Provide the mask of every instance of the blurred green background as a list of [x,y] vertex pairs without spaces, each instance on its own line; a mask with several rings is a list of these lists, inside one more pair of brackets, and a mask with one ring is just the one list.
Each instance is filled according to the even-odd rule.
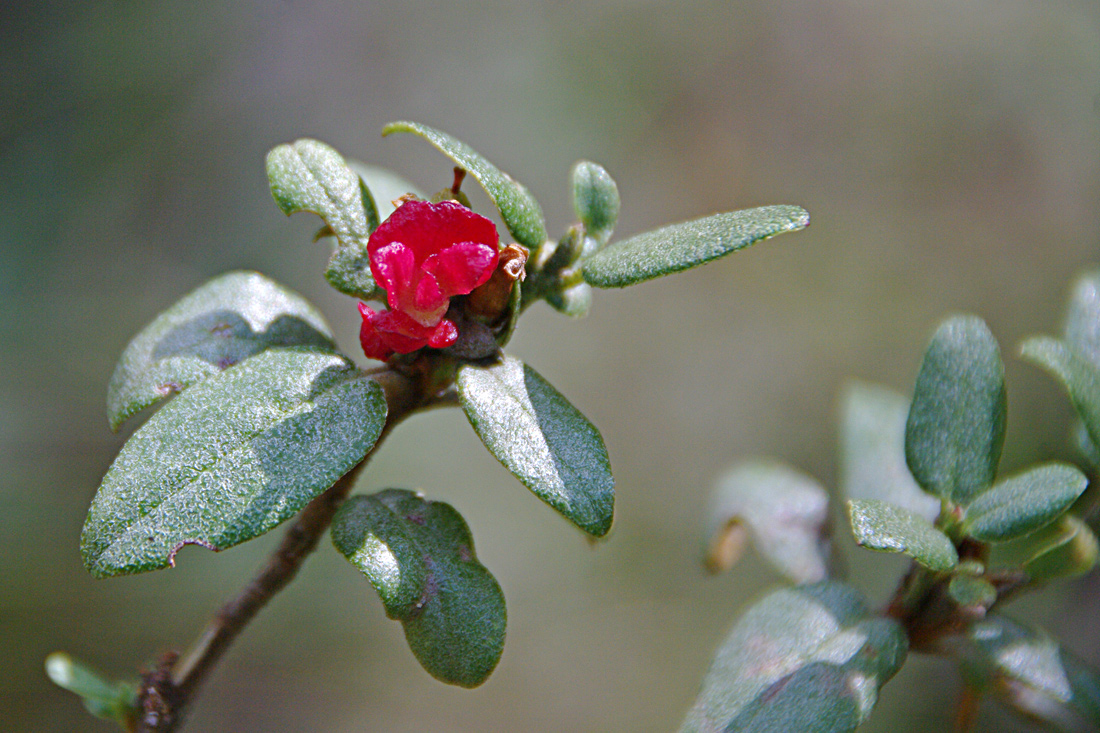
[[[539,304],[524,320],[512,346],[602,429],[617,475],[617,522],[608,540],[593,547],[490,458],[457,410],[419,416],[391,436],[360,488],[413,487],[456,505],[472,526],[480,557],[502,583],[509,605],[508,643],[496,673],[477,691],[447,688],[422,672],[368,584],[326,545],[254,623],[208,684],[191,718],[191,731],[661,731],[674,729],[693,699],[712,652],[742,607],[778,579],[753,557],[725,577],[706,578],[699,562],[706,505],[713,479],[735,459],[770,454],[835,485],[835,400],[844,379],[857,376],[909,391],[930,331],[950,311],[984,315],[1006,352],[1010,408],[1005,471],[1039,458],[1067,457],[1068,404],[1051,380],[1013,356],[1021,337],[1058,329],[1070,278],[1097,261],[1100,224],[1100,6],[1093,0],[868,1],[864,0],[493,2],[439,5],[421,0],[218,3],[103,0],[9,4],[0,23],[0,454],[0,721],[25,731],[110,730],[44,679],[43,658],[61,648],[121,676],[194,638],[214,610],[252,575],[281,531],[219,555],[188,547],[172,571],[95,582],[81,568],[77,542],[87,504],[124,436],[110,434],[104,415],[105,386],[124,343],[160,310],[211,276],[233,268],[258,269],[306,295],[325,311],[349,353],[358,352],[356,304],[328,288],[320,275],[330,246],[309,241],[317,220],[279,214],[267,189],[262,156],[273,145],[304,136],[320,138],[352,157],[397,170],[429,192],[450,183],[450,162],[418,139],[378,136],[387,120],[412,119],[439,127],[470,143],[536,193],[556,235],[572,220],[567,171],[582,156],[607,166],[623,193],[619,236],[712,212],[773,203],[798,203],[812,212],[813,226],[692,272],[619,291],[598,292],[590,317],[574,323]],[[947,729],[958,682],[945,664],[915,658],[884,691],[872,731]],[[1088,661],[1100,662],[1100,583],[1095,576],[1019,605],[1018,615],[1047,623]],[[874,603],[882,603],[903,566],[896,558],[849,551],[853,572]],[[1023,729],[990,706],[983,707],[982,730]]]

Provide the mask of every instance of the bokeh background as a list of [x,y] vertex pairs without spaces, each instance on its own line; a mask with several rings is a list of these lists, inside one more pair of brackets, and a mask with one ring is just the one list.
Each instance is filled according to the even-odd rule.
[[[77,540],[87,504],[124,437],[106,429],[105,386],[123,345],[157,312],[210,277],[233,268],[257,269],[306,295],[324,310],[349,354],[357,351],[355,304],[322,281],[329,245],[309,242],[317,220],[279,214],[267,190],[262,157],[271,146],[307,135],[325,140],[349,156],[395,169],[430,192],[450,181],[450,162],[416,137],[379,137],[386,121],[408,118],[437,126],[472,144],[539,196],[554,234],[573,221],[566,177],[575,159],[596,159],[616,177],[624,199],[619,236],[712,212],[772,203],[799,203],[812,213],[813,225],[689,273],[597,296],[590,317],[574,322],[539,305],[524,320],[511,347],[573,401],[603,431],[617,475],[617,522],[608,540],[592,546],[487,455],[458,411],[431,413],[407,423],[388,440],[360,488],[413,487],[454,504],[472,525],[480,557],[501,582],[509,603],[508,643],[496,673],[477,691],[447,688],[422,672],[366,581],[325,545],[257,620],[217,671],[193,711],[192,731],[665,731],[674,729],[693,699],[714,648],[747,603],[779,580],[753,557],[726,577],[706,577],[699,564],[708,495],[716,475],[740,457],[773,455],[836,486],[835,395],[851,376],[910,390],[926,340],[942,316],[962,310],[984,315],[1003,346],[1010,388],[1006,471],[1040,458],[1067,457],[1067,402],[1051,380],[1014,357],[1024,336],[1058,329],[1070,278],[1097,262],[1100,222],[1100,6],[1095,1],[623,0],[477,2],[292,0],[230,3],[107,0],[44,2],[6,4],[0,24],[0,713],[4,729],[111,731],[44,678],[42,659],[60,648],[120,676],[190,642],[217,607],[252,575],[281,531],[218,555],[187,547],[172,571],[95,582],[81,568]],[[935,660],[913,659],[885,691],[870,731],[947,729],[957,689],[955,674]],[[1084,658],[1100,662],[1096,575],[1017,606],[1016,615],[1047,624]],[[877,605],[904,565],[891,557],[846,551],[859,583]],[[987,704],[982,730],[1024,729]]]

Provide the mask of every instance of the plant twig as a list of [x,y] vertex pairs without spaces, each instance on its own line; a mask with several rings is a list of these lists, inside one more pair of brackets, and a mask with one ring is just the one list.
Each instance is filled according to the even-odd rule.
[[424,379],[415,380],[391,370],[384,370],[371,375],[384,389],[388,409],[386,423],[374,446],[364,459],[321,495],[313,500],[294,520],[279,546],[253,580],[235,597],[225,604],[210,622],[190,651],[178,660],[175,652],[167,654],[156,670],[145,675],[138,700],[140,719],[136,730],[145,733],[166,733],[176,730],[183,720],[189,703],[203,682],[236,638],[264,605],[293,579],[307,556],[314,550],[337,510],[353,487],[359,475],[375,451],[395,425],[417,409],[431,402],[435,394]]

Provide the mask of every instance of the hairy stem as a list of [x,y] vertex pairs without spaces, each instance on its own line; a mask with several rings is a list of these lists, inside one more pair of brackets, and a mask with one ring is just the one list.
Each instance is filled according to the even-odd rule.
[[307,556],[314,550],[337,510],[353,487],[359,475],[375,451],[395,425],[416,410],[431,405],[436,391],[426,379],[414,379],[391,370],[382,370],[372,375],[385,392],[388,409],[386,423],[375,445],[361,461],[324,493],[312,501],[295,519],[278,547],[260,571],[240,593],[225,604],[209,623],[189,652],[180,658],[173,653],[166,656],[156,670],[145,675],[139,697],[140,718],[136,731],[163,733],[176,730],[183,721],[187,707],[201,685],[236,638],[264,605],[293,579]]

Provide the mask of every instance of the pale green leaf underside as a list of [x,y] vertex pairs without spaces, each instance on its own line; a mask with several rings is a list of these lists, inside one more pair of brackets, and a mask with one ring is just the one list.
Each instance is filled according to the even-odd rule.
[[97,671],[67,654],[59,652],[48,656],[45,665],[47,675],[53,683],[75,694],[81,698],[87,710],[95,716],[124,723],[130,722],[138,715],[137,702],[137,684],[128,682],[115,682],[104,679]]
[[428,672],[441,681],[473,688],[486,680],[500,659],[505,638],[506,614],[504,595],[494,577],[476,560],[471,533],[460,514],[448,504],[430,501],[408,490],[390,489],[372,495],[351,497],[333,518],[331,537],[338,550],[367,577],[382,599],[388,616],[402,622],[410,649]]
[[1021,357],[1043,368],[1056,377],[1066,390],[1094,445],[1100,445],[1100,369],[1064,341],[1047,337],[1034,337],[1021,344]]
[[592,237],[601,245],[606,244],[617,221],[621,205],[620,196],[615,182],[602,166],[588,161],[579,161],[573,168],[571,177],[572,181],[574,211],[584,226],[586,235]]
[[952,638],[947,648],[960,661],[963,674],[970,685],[997,696],[1009,706],[1054,725],[1059,730],[1083,731],[1100,729],[1100,674],[1060,647],[1057,641],[1043,631],[1028,628],[1001,615],[992,615],[971,626],[965,635]]
[[899,393],[881,386],[860,382],[852,382],[846,386],[841,402],[840,432],[841,436],[841,488],[848,498],[882,500],[915,513],[931,522],[940,512],[940,502],[920,489],[909,470],[905,458],[905,429],[910,401]]
[[611,244],[584,260],[583,273],[585,280],[595,286],[605,288],[624,287],[701,265],[775,235],[804,228],[809,224],[809,214],[799,206],[777,205],[717,214],[651,231]]
[[927,492],[964,506],[992,484],[1003,446],[1006,415],[1004,370],[996,340],[982,320],[973,316],[957,316],[947,320],[939,327],[926,351],[917,379],[906,428],[906,456],[908,465],[917,481]]
[[754,604],[742,617],[717,652],[697,700],[681,729],[681,733],[799,731],[809,733],[828,733],[853,730],[870,715],[880,688],[898,671],[907,653],[907,641],[902,628],[890,619],[872,616],[856,590],[840,583],[828,582],[776,591]]
[[316,140],[301,139],[293,143],[276,146],[267,155],[267,172],[272,194],[279,207],[287,214],[303,211],[315,213],[322,218],[337,241],[334,251],[326,270],[326,279],[341,292],[370,300],[376,289],[369,266],[367,247],[370,233],[379,225],[378,213],[371,192],[335,149]]
[[777,570],[795,583],[817,582],[826,578],[829,547],[827,539],[828,496],[824,489],[813,479],[781,464],[763,461],[753,461],[734,467],[720,478],[713,496],[709,513],[710,535],[720,532],[733,520],[749,526],[755,547]]
[[994,542],[1008,540],[1040,529],[1068,509],[1088,485],[1088,478],[1074,467],[1067,464],[1053,463],[1037,467],[998,483],[974,500],[967,509],[964,530],[977,540]]
[[127,345],[109,383],[107,399],[109,425],[114,431],[129,417],[163,399],[266,349],[282,346],[306,346],[326,351],[334,350],[331,331],[319,312],[298,294],[255,272],[230,272],[209,281],[184,297],[158,316]]
[[500,170],[468,145],[436,129],[414,122],[398,121],[387,124],[383,130],[383,136],[396,132],[412,133],[426,140],[465,170],[477,180],[497,207],[503,221],[517,242],[534,252],[548,239],[542,211],[538,203],[525,187]]
[[611,527],[614,504],[613,480],[605,446],[598,430],[575,408],[534,370],[517,359],[507,356],[500,362],[490,366],[464,365],[459,369],[456,384],[461,404],[475,431],[492,454],[536,495],[584,531],[596,537],[603,536]]
[[270,349],[192,387],[152,416],[125,444],[109,470],[91,504],[81,541],[85,566],[95,576],[119,575],[167,567],[183,544],[198,544],[219,551],[264,533],[295,514],[363,458],[375,442],[385,422],[386,404],[380,385],[365,377],[341,356],[296,349]]
[[924,518],[910,511],[879,500],[851,500],[849,504],[849,513],[853,534],[858,544],[872,550],[904,553],[930,569],[943,572],[953,569],[959,560],[956,549],[948,537]]

